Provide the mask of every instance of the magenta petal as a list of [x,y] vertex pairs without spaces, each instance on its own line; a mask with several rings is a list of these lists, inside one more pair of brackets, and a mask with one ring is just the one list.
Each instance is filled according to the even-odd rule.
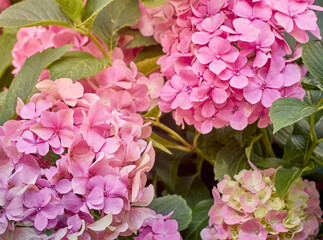
[[48,219],[42,214],[42,211],[40,211],[40,213],[39,211],[35,217],[34,224],[34,225],[37,230],[42,231],[44,230],[48,223]]
[[234,129],[239,130],[243,130],[248,124],[248,120],[244,113],[241,111],[236,111],[233,115],[233,116],[230,121],[230,126]]
[[46,206],[41,209],[43,215],[48,219],[52,219],[56,218],[57,215],[59,211],[59,207],[52,203],[47,204]]
[[216,110],[214,106],[211,102],[208,101],[203,105],[202,110],[202,115],[207,118],[211,117],[215,114]]
[[213,73],[217,74],[220,74],[226,67],[226,63],[220,59],[214,59],[210,65],[209,64],[209,68]]
[[215,103],[220,104],[224,103],[227,100],[228,96],[227,92],[225,90],[221,89],[214,88],[212,91],[212,99],[213,99]]
[[212,35],[210,33],[206,32],[197,32],[192,35],[192,41],[193,43],[201,45],[205,45],[205,44],[209,43],[210,39]]
[[230,85],[233,87],[238,88],[236,89],[241,89],[248,85],[248,78],[246,76],[242,75],[237,75],[239,76],[233,76],[230,81]]
[[211,50],[210,52],[210,48],[206,47],[203,47],[198,50],[196,56],[197,54],[197,58],[199,62],[203,64],[207,64],[211,62],[215,57],[214,53]]
[[210,119],[206,119],[201,125],[201,132],[202,134],[206,134],[212,131],[213,127],[213,121]]
[[268,108],[271,107],[272,103],[279,98],[281,98],[281,94],[278,90],[274,89],[266,89],[263,91],[263,95],[261,99],[261,104],[262,102],[263,106]]
[[112,214],[116,214],[120,213],[123,207],[124,203],[123,199],[121,198],[112,198],[109,197],[105,198],[105,203],[104,212],[107,214],[111,212]]
[[261,97],[262,97],[262,93],[263,93],[259,85],[256,84],[252,82],[250,82],[244,89],[244,90],[243,94],[245,99],[250,103],[254,104],[260,101]]
[[72,190],[72,185],[70,181],[71,180],[65,179],[63,179],[61,180],[55,184],[55,187],[56,191],[62,194],[65,194]]

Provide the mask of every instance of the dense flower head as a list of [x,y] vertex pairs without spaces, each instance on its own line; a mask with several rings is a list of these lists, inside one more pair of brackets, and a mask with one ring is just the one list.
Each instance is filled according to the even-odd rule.
[[[303,73],[300,67],[292,62],[301,56],[300,44],[309,41],[307,30],[320,39],[320,33],[317,23],[317,18],[313,10],[323,11],[322,7],[313,5],[314,1],[308,1],[286,0],[282,1],[268,0],[251,1],[243,0],[209,0],[193,1],[168,1],[160,7],[152,9],[142,6],[142,22],[149,18],[152,26],[142,24],[138,26],[142,33],[148,35],[154,35],[155,39],[160,42],[166,55],[161,57],[158,62],[161,66],[162,73],[168,80],[162,89],[159,104],[160,109],[164,112],[173,112],[173,116],[177,123],[193,125],[202,133],[209,133],[214,127],[219,128],[228,125],[238,130],[242,130],[248,125],[258,120],[258,127],[266,127],[270,122],[268,110],[274,101],[282,97],[294,97],[302,99],[305,93],[301,86],[300,81]],[[293,51],[284,39],[284,34],[290,34],[298,43]],[[182,7],[175,7],[177,3]]]
[[260,240],[273,239],[292,239],[296,240],[315,239],[322,221],[321,217],[322,211],[320,208],[319,194],[313,182],[299,178],[292,184],[284,199],[280,199],[275,188],[274,180],[277,169],[267,169],[262,171],[258,170],[243,170],[232,178],[227,175],[225,175],[223,180],[218,183],[217,188],[213,187],[214,204],[209,211],[209,225],[201,231],[201,236],[203,240],[213,240],[218,239],[229,240],[237,239],[241,240],[254,239]]
[[182,238],[178,230],[178,224],[176,220],[172,219],[170,219],[172,212],[168,215],[164,216],[160,214],[156,214],[152,209],[151,211],[153,215],[153,216],[146,219],[143,223],[143,224],[139,230],[139,235],[133,239],[137,240],[171,240],[169,239],[176,240],[182,240]]
[[[48,80],[41,81],[35,86],[41,91],[33,96],[27,104],[18,99],[17,112],[17,119],[6,122],[0,129],[0,145],[1,149],[0,172],[0,235],[5,236],[19,234],[30,237],[35,236],[41,236],[45,239],[70,239],[74,236],[81,236],[85,239],[115,239],[119,234],[128,235],[136,232],[147,217],[154,216],[150,210],[145,208],[151,201],[154,195],[153,185],[146,187],[147,178],[145,174],[152,168],[154,161],[154,151],[151,144],[143,140],[150,135],[150,127],[144,124],[142,117],[138,114],[124,114],[104,104],[100,97],[94,93],[84,93],[84,89],[81,83],[62,78],[54,81]],[[53,234],[49,238],[41,234],[50,229]],[[32,229],[18,227],[20,226],[33,226]],[[30,239],[25,236],[16,239]]]

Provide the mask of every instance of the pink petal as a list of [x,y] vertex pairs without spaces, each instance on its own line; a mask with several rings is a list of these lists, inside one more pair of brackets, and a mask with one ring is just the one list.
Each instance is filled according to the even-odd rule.
[[268,108],[271,107],[272,103],[279,98],[281,98],[281,92],[275,89],[266,89],[263,91],[263,95],[261,99],[261,102],[263,106]]
[[42,231],[44,230],[48,223],[48,219],[42,214],[42,211],[40,211],[40,213],[39,211],[35,217],[34,224],[34,225],[37,230]]
[[209,66],[209,68],[212,72],[216,74],[220,74],[226,67],[226,63],[220,59],[216,59],[216,57]]

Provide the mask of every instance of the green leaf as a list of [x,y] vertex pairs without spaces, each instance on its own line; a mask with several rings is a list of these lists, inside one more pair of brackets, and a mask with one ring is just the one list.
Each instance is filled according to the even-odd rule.
[[147,141],[151,141],[154,147],[155,147],[171,155],[172,155],[172,152],[165,146],[165,142],[168,146],[174,145],[175,144],[171,142],[158,136],[156,133],[152,132],[151,136],[148,139],[147,137]]
[[160,115],[160,110],[157,104],[154,108],[153,108],[143,116],[146,118],[152,118],[158,120]]
[[148,37],[142,35],[139,30],[132,29],[128,27],[124,28],[117,32],[120,36],[129,35],[133,36],[134,39],[126,46],[126,48],[130,48],[141,47],[146,46],[144,47],[156,45],[158,44],[152,36]]
[[298,167],[286,168],[281,168],[277,170],[275,177],[275,187],[279,197],[283,200],[293,182],[299,178],[302,174],[304,172],[313,170],[315,166],[313,162],[310,162],[305,168],[301,169],[297,168]]
[[14,46],[17,41],[16,36],[17,30],[15,29],[10,30],[8,29],[4,29],[2,35],[0,35],[0,54],[1,58],[0,65],[0,78],[4,73],[6,69],[10,66],[12,61],[12,57],[11,52]]
[[111,51],[116,45],[119,38],[117,31],[124,27],[129,26],[136,24],[139,19],[141,15],[139,7],[139,2],[132,0],[118,0],[111,2],[104,8],[102,10],[98,15],[95,20],[93,24],[92,29],[96,36],[98,36],[106,45]]
[[144,6],[148,7],[153,8],[160,6],[167,2],[167,0],[141,0]]
[[236,134],[234,135],[242,147],[246,145],[252,135],[253,134],[254,134],[257,128],[257,123],[253,123],[255,124],[248,125],[244,130],[240,131],[236,131]]
[[73,80],[77,80],[92,76],[103,70],[108,60],[104,58],[99,59],[89,53],[80,51],[73,51],[65,53],[66,54],[49,66],[50,75],[53,79],[64,78],[69,78]]
[[322,66],[323,58],[323,49],[322,42],[320,41],[312,41],[307,43],[303,46],[302,56],[303,60],[303,61],[306,67],[313,76],[322,83],[323,83],[323,64]]
[[275,168],[277,168],[281,166],[288,168],[291,167],[289,163],[288,162],[283,160],[284,159],[276,158],[258,158],[260,159],[251,158],[253,163],[258,167],[262,169]]
[[258,141],[262,136],[260,133],[260,135],[253,137],[250,139],[250,143],[248,147],[246,149],[245,147],[245,152],[248,160],[250,160],[251,154],[253,147],[253,146],[257,140]]
[[11,6],[4,11],[0,15],[0,26],[5,27],[19,27],[36,26],[57,25],[69,27],[73,27],[73,23],[60,9],[58,3],[53,0],[26,0]]
[[316,111],[316,106],[311,106],[309,105],[305,102],[295,98],[285,97],[286,98],[281,98],[275,101],[271,106],[269,115],[273,123],[274,129],[274,133],[275,133],[282,128],[290,125],[310,115]]
[[200,234],[203,228],[207,227],[208,225],[209,218],[208,213],[210,209],[214,202],[213,199],[208,199],[198,202],[192,209],[192,221],[189,226],[188,229],[185,230],[182,235],[184,240],[197,240],[201,239]]
[[73,46],[71,45],[67,45],[58,48],[52,49],[48,49],[40,53],[35,54],[26,60],[25,63],[17,75],[12,82],[10,86],[4,103],[0,111],[0,125],[1,125],[8,120],[15,114],[17,101],[17,97],[21,97],[22,101],[26,101],[33,90],[37,82],[40,75],[47,66],[58,59]]
[[287,142],[291,135],[293,131],[293,126],[288,126],[286,127],[281,129],[274,134],[273,133],[273,137],[274,141],[282,145],[282,146],[286,145]]
[[175,186],[177,182],[178,176],[178,167],[181,161],[181,157],[179,156],[178,155],[175,159],[173,156],[167,155],[164,153],[160,153],[157,158],[154,165],[154,169],[156,173],[159,178],[171,192],[175,192]]
[[146,59],[154,58],[155,57],[164,55],[164,54],[160,45],[155,45],[153,46],[149,46],[144,48],[143,50],[139,51],[139,52],[134,60],[135,63],[140,62]]
[[81,18],[83,14],[84,8],[84,1],[82,0],[57,0],[55,1],[59,4],[60,8],[63,12],[67,16],[76,23],[79,24],[82,22]]
[[158,56],[153,58],[142,60],[144,61],[137,62],[136,65],[138,69],[138,72],[140,72],[144,74],[145,75],[146,75],[161,67],[157,64],[157,60],[162,56]]
[[277,170],[275,177],[275,187],[279,197],[282,199],[284,199],[285,195],[286,195],[291,185],[295,180],[301,176],[302,170],[298,168],[294,167],[290,168],[281,168]]
[[4,92],[0,92],[0,106],[2,106],[4,104],[6,96],[7,96],[8,91],[2,91]]
[[90,19],[95,17],[100,11],[114,0],[88,0],[86,4],[84,18],[85,16],[85,22],[86,22]]
[[181,231],[187,228],[190,223],[192,219],[192,211],[187,205],[186,201],[181,196],[175,195],[170,195],[163,197],[155,198],[148,207],[155,211],[157,214],[167,215],[173,211],[173,213],[171,217],[171,219],[175,219],[178,223],[178,230]]
[[193,175],[185,176],[178,177],[178,180],[176,186],[176,193],[181,195],[186,200],[189,207],[192,207],[199,202],[205,199],[210,198],[210,194],[209,190],[206,185],[202,182],[198,174]]
[[243,169],[247,168],[248,164],[247,157],[246,157],[244,149],[241,148],[239,143],[234,139],[228,142],[216,155],[214,167],[215,179],[219,181],[223,179],[225,173],[232,177]]

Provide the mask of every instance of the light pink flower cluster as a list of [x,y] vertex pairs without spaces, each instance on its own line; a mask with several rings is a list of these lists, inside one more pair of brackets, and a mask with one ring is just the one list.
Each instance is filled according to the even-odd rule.
[[[11,234],[19,236],[13,239],[28,239],[32,236],[37,236],[43,239],[75,239],[80,236],[84,239],[115,239],[119,234],[129,235],[137,231],[141,226],[145,218],[153,216],[150,209],[145,208],[153,198],[154,192],[152,185],[146,187],[146,172],[152,168],[154,161],[154,151],[151,144],[142,139],[150,135],[151,130],[149,126],[144,125],[142,117],[136,114],[125,115],[109,108],[101,100],[99,96],[93,93],[84,93],[84,89],[81,83],[62,78],[54,81],[44,80],[38,83],[37,87],[42,93],[35,94],[27,104],[18,101],[17,110],[18,119],[6,122],[0,129],[0,149],[1,154],[0,163],[0,235],[7,237]],[[48,237],[42,234],[49,229],[53,234]],[[18,226],[33,226],[33,228],[23,228]]]
[[255,170],[243,170],[232,179],[226,175],[224,179],[213,190],[214,203],[209,212],[209,226],[201,231],[201,236],[203,240],[230,240],[234,239],[245,240],[264,240],[268,239],[275,240],[283,239],[304,240],[314,240],[319,230],[322,212],[320,208],[319,194],[313,182],[299,178],[292,184],[287,194],[283,200],[279,198],[274,185],[276,169],[268,169],[263,171]]
[[139,230],[139,235],[136,237],[134,237],[134,240],[183,240],[179,232],[178,231],[178,224],[176,220],[170,218],[173,212],[172,212],[166,216],[160,215],[162,214],[157,214],[152,210],[151,210],[153,217],[146,218],[143,224]]
[[[240,130],[259,119],[258,127],[266,127],[270,122],[268,114],[268,109],[276,99],[283,97],[294,97],[302,99],[305,92],[301,87],[300,83],[302,72],[299,66],[291,62],[302,54],[298,44],[307,42],[309,38],[306,30],[320,38],[316,14],[311,10],[322,10],[322,8],[313,5],[314,0],[285,0],[281,1],[271,0],[196,0],[181,2],[180,11],[175,12],[169,10],[174,1],[170,1],[161,7],[154,9],[145,8],[143,19],[150,18],[155,27],[152,31],[160,42],[166,55],[160,58],[158,62],[161,66],[162,72],[168,80],[162,90],[159,105],[163,112],[172,112],[177,124],[193,124],[201,133],[208,133],[214,128],[220,128],[228,124],[235,129]],[[284,38],[284,33],[289,33],[298,42],[293,53]],[[164,28],[159,21],[159,16],[168,16],[163,18],[166,22]],[[145,28],[141,24],[140,31],[145,32]],[[292,58],[288,59],[284,56],[292,54]],[[170,27],[168,21],[174,24]]]
[[157,100],[160,94],[160,90],[164,83],[164,79],[160,73],[152,73],[147,77],[143,74],[137,71],[136,65],[132,62],[130,64],[130,68],[128,68],[125,62],[119,59],[118,59],[113,62],[112,66],[105,69],[93,77],[87,80],[93,90],[101,99],[104,104],[111,110],[115,109],[120,112],[126,114],[141,112],[144,112],[157,105]]

